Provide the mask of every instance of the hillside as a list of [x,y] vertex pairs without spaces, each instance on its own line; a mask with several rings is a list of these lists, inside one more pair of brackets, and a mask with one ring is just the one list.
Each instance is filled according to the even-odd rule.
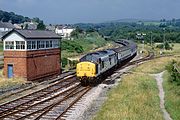
[[[154,21],[138,21],[130,22],[129,20],[126,22],[121,20],[103,23],[91,24],[90,23],[86,24],[82,24],[80,23],[75,25],[84,30],[93,29],[96,31],[98,31],[101,35],[111,39],[111,40],[115,40],[120,38],[127,39],[137,39],[141,42],[144,39],[144,40],[146,43],[150,42],[152,36],[153,43],[154,42],[163,42],[164,36],[165,34],[165,37],[166,41],[173,42],[180,42],[180,20],[178,19],[167,20],[163,19],[164,20]],[[145,35],[141,37],[144,38],[142,39],[140,39],[137,37],[137,33]]]
[[77,58],[82,55],[93,51],[106,46],[107,47],[112,45],[110,41],[107,41],[103,38],[96,32],[91,32],[89,33],[84,34],[80,34],[79,33],[78,38],[74,38],[73,40],[62,40],[61,46],[63,47],[61,47],[62,53],[61,57],[62,59],[62,66],[64,67],[68,64],[67,62],[67,58]]
[[37,17],[30,19],[32,18],[21,16],[23,15],[18,15],[13,12],[8,12],[0,10],[0,21],[7,22],[11,21],[13,25],[14,24],[17,23],[18,24],[26,22],[34,21],[38,23],[42,22],[42,20],[41,20]]

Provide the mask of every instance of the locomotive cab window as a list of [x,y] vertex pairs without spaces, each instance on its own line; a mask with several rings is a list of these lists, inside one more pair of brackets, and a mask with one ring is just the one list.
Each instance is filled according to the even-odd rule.
[[111,58],[109,58],[110,66],[112,63]]
[[104,67],[104,61],[102,61],[101,64],[101,69],[105,68]]

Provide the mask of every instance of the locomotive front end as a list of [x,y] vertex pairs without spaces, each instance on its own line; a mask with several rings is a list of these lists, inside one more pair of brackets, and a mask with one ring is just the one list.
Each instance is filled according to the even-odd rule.
[[96,75],[96,65],[94,63],[88,62],[81,62],[77,64],[76,71],[76,76],[79,81],[83,84],[90,84],[88,83],[92,82]]

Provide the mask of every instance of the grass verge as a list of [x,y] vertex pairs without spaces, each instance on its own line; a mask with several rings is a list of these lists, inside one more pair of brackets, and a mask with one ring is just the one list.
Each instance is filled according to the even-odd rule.
[[165,70],[165,67],[168,63],[174,59],[174,60],[178,60],[180,58],[176,57],[163,57],[165,58],[160,58],[153,60],[147,62],[134,69],[134,72],[147,73],[152,74],[159,73]]
[[[168,62],[174,59],[176,60],[180,58],[170,57],[164,57],[166,58],[161,58],[146,62],[146,63],[140,65],[132,70],[132,73],[122,77],[122,83],[120,84],[115,88],[111,90],[108,94],[108,99],[103,105],[101,109],[97,115],[95,116],[94,120],[101,120],[105,119],[110,120],[162,120],[163,118],[162,113],[160,109],[158,91],[157,85],[155,79],[151,76],[148,74],[153,74],[161,72],[165,70],[165,66],[169,63]],[[180,106],[179,104],[175,104]]]
[[166,71],[163,76],[164,80],[163,86],[165,91],[165,106],[167,110],[170,114],[173,120],[180,120],[180,86],[176,86],[178,85],[174,83],[170,83],[168,80],[169,76],[170,76],[168,72]]
[[158,89],[156,85],[156,82],[153,77],[149,76],[145,74],[138,75],[133,73],[123,77],[122,83],[119,86],[109,92],[108,97],[109,98],[105,103],[100,111],[94,119],[95,120],[105,120],[103,119],[110,120],[161,120],[163,119],[159,106],[159,104]]
[[4,77],[2,72],[4,71],[2,70],[0,70],[0,89],[5,89],[13,87],[17,85],[21,85],[26,83],[26,80],[25,80],[21,78],[13,78],[9,79]]

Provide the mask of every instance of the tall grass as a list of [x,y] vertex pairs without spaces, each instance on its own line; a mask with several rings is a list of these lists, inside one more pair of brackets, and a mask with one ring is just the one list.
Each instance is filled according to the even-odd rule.
[[163,86],[165,91],[165,106],[167,110],[170,114],[173,120],[180,120],[180,86],[176,86],[178,85],[175,83],[171,83],[168,79],[170,78],[170,74],[167,72],[165,72],[163,76],[164,80]]
[[133,70],[136,72],[151,73],[149,74],[159,73],[165,70],[165,66],[169,63],[167,62],[174,60],[172,59],[176,60],[180,60],[180,58],[176,57],[165,57],[163,58],[157,58],[159,59],[152,60],[141,65],[135,69]]
[[145,74],[137,75],[139,74],[129,74],[131,75],[124,76],[122,82],[119,86],[112,90],[110,92],[108,95],[108,99],[103,106],[100,111],[94,119],[95,120],[162,120],[163,118],[159,107],[159,103],[158,90],[156,85],[156,81],[151,77]]
[[[108,95],[108,99],[104,104],[99,112],[95,117],[94,120],[105,120],[103,119],[110,120],[161,120],[163,119],[161,110],[160,109],[159,101],[158,90],[155,79],[148,74],[163,72],[165,69],[165,67],[171,59],[179,60],[179,58],[169,57],[165,57],[167,58],[161,58],[154,60],[150,61],[140,65],[132,70],[132,73],[127,75],[122,78],[122,83],[120,83],[117,87],[110,91]],[[177,94],[180,95],[179,91],[180,89],[173,90],[174,93],[168,92],[166,93],[170,95],[173,95],[173,97],[169,96],[168,98],[170,102],[166,103],[168,107],[169,104],[169,109],[172,109],[176,106],[177,109],[171,110],[174,114],[178,115],[178,119],[179,117],[180,99],[178,98],[177,100]],[[166,90],[170,91],[169,89]]]
[[28,82],[24,79],[22,78],[13,78],[9,79],[4,77],[3,74],[3,70],[0,70],[0,89],[4,89],[12,87],[16,85],[26,84],[24,83]]

